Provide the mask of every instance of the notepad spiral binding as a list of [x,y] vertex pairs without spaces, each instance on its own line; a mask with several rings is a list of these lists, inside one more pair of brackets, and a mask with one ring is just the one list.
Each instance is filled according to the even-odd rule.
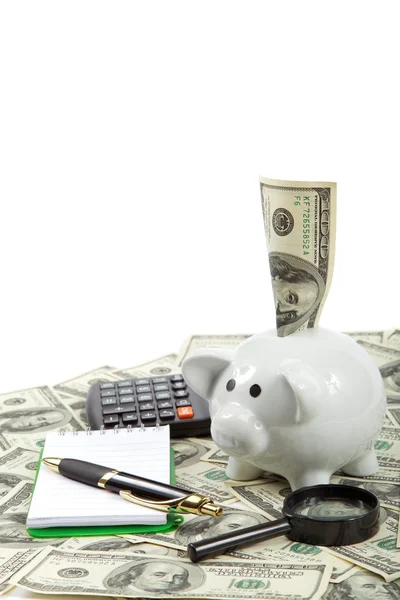
[[129,425],[126,427],[120,428],[117,424],[112,428],[106,428],[102,425],[99,430],[94,430],[89,426],[81,430],[74,428],[71,430],[66,430],[62,428],[57,431],[57,435],[63,436],[67,434],[77,435],[82,433],[86,433],[87,435],[91,435],[95,433],[99,433],[100,435],[104,435],[107,433],[111,433],[118,434],[120,430],[125,431],[129,433],[134,431],[138,431],[143,433],[147,430],[157,431],[160,430],[160,426],[157,422],[157,425],[153,427],[144,427],[143,424],[139,427],[133,427]]

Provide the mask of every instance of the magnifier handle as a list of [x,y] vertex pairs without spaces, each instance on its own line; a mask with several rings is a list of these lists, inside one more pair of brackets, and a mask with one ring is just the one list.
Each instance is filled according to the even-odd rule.
[[191,561],[195,563],[205,558],[211,558],[219,555],[238,546],[272,538],[288,533],[292,529],[287,518],[283,518],[275,521],[259,524],[251,527],[240,529],[211,538],[206,539],[188,544],[187,549],[188,555]]

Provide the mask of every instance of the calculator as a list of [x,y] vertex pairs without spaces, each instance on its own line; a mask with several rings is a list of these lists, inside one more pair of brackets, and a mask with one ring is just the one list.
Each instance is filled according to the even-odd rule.
[[113,382],[98,382],[91,385],[88,393],[86,405],[86,412],[89,425],[92,429],[109,428],[143,427],[169,424],[171,437],[182,437],[210,435],[210,417],[207,401],[190,388],[181,374],[167,375],[169,376],[130,379]]

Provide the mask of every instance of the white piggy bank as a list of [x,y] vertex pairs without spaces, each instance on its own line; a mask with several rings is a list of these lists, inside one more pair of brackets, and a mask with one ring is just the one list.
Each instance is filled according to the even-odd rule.
[[185,359],[182,365],[182,373],[191,387],[209,401],[212,422],[211,433],[216,444],[230,456],[227,471],[229,478],[240,480],[254,479],[267,470],[287,478],[293,490],[305,486],[329,483],[331,474],[340,469],[349,475],[366,476],[375,473],[378,467],[373,444],[385,418],[386,398],[382,379],[377,367],[366,351],[347,335],[319,328],[301,331],[286,337],[277,337],[275,330],[254,335],[233,350],[221,349],[206,349],[197,351]]

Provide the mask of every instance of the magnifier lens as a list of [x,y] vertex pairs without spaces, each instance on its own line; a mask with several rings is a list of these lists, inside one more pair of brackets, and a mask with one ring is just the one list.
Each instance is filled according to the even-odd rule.
[[295,504],[292,508],[293,514],[305,516],[312,519],[316,519],[320,521],[333,521],[350,519],[368,514],[371,510],[371,505],[366,503],[362,500],[358,499],[348,499],[344,500],[339,498],[326,499],[314,498],[305,498],[304,500]]

